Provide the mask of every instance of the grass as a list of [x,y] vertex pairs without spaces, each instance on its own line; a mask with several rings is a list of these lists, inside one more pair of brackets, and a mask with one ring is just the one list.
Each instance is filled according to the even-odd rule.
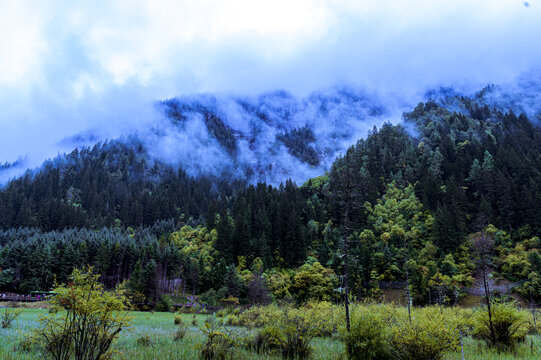
[[[130,359],[139,360],[197,359],[199,354],[196,345],[204,343],[204,338],[199,328],[204,322],[208,315],[195,315],[197,325],[192,325],[193,314],[182,314],[183,321],[190,326],[185,337],[180,341],[173,341],[176,326],[174,322],[174,314],[168,313],[133,312],[134,322],[133,328],[129,330],[124,330],[115,346],[116,358],[126,360]],[[26,308],[10,329],[0,329],[0,359],[7,360],[31,360],[45,358],[37,349],[27,352],[16,348],[20,341],[24,339],[31,330],[38,325],[39,317],[48,310],[42,309]],[[485,347],[479,342],[470,338],[464,340],[465,359],[493,360],[541,358],[541,337],[530,335],[524,344],[520,344],[515,354],[500,354]],[[317,338],[312,342],[313,352],[311,359],[317,360],[332,359],[345,359],[343,343],[333,338]],[[244,350],[235,355],[237,359],[281,359],[277,356],[260,355]],[[445,360],[461,360],[460,351],[446,354]],[[147,334],[151,340],[152,344],[147,346],[136,341]],[[244,328],[231,328],[237,331],[250,331]]]

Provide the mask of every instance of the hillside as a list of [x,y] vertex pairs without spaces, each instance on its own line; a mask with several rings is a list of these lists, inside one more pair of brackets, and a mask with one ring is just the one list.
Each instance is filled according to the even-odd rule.
[[[111,284],[128,278],[133,289],[154,302],[175,278],[197,293],[232,295],[249,302],[251,286],[262,275],[270,294],[276,298],[293,298],[300,302],[309,298],[310,277],[317,273],[326,275],[325,285],[314,296],[323,299],[336,298],[337,274],[342,274],[345,229],[351,242],[350,286],[357,297],[379,297],[379,287],[410,282],[416,303],[456,303],[473,281],[476,260],[471,238],[474,233],[482,231],[494,240],[492,252],[495,275],[521,285],[515,291],[541,300],[539,243],[541,204],[541,130],[524,114],[519,115],[483,104],[483,96],[448,95],[445,99],[424,102],[404,114],[402,125],[385,124],[372,130],[333,162],[329,172],[313,178],[300,187],[289,179],[279,186],[231,180],[236,177],[190,176],[184,169],[156,160],[149,142],[132,136],[79,150],[46,163],[41,169],[10,182],[0,193],[1,228],[0,241],[0,287],[5,290],[24,291],[51,286],[52,273],[64,280],[72,267],[92,263]],[[319,129],[295,120],[295,107],[284,93],[281,107],[248,110],[264,124],[273,124],[273,132],[262,127],[267,142],[254,140],[254,148],[261,152],[270,143],[290,148],[288,154],[317,168],[314,152],[321,146]],[[162,103],[175,127],[188,130],[195,122],[203,123],[221,150],[232,159],[242,159],[243,147],[256,136],[234,131],[230,119],[220,114],[220,106],[207,104],[189,105],[179,99]],[[296,279],[298,273],[305,274],[305,282]],[[450,105],[468,110],[453,112]],[[152,278],[153,287],[144,286]]]

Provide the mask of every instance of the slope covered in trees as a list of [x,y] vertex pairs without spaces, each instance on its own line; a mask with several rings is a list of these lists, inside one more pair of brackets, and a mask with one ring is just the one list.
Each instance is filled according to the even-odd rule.
[[135,138],[129,138],[98,144],[91,148],[84,148],[46,162],[40,170],[34,173],[28,172],[20,178],[10,182],[0,193],[0,228],[35,227],[44,230],[58,230],[77,227],[100,228],[104,226],[149,226],[161,219],[186,219],[192,218],[197,222],[203,222],[209,203],[231,195],[235,187],[242,186],[242,183],[228,182],[204,177],[194,178],[188,175],[182,170],[151,160],[142,142]]
[[[0,289],[26,291],[51,287],[53,273],[63,280],[74,266],[93,265],[111,285],[128,278],[133,296],[156,302],[160,293],[180,284],[186,292],[204,293],[209,303],[228,296],[261,303],[268,293],[275,298],[328,299],[338,298],[344,266],[344,235],[349,234],[350,286],[355,297],[380,297],[380,286],[409,283],[415,303],[456,302],[475,277],[475,259],[470,235],[482,230],[495,240],[492,255],[496,275],[521,284],[516,290],[525,296],[541,299],[541,262],[539,236],[541,229],[541,130],[524,116],[484,106],[466,112],[453,112],[441,103],[426,102],[404,115],[404,125],[386,125],[372,131],[334,162],[330,171],[299,186],[290,180],[281,185],[231,183],[214,178],[191,178],[182,171],[148,159],[148,149],[135,139],[114,141],[74,152],[44,165],[41,170],[11,182],[0,193],[0,268]],[[281,141],[291,146],[291,151],[308,154],[309,144],[298,140],[298,134],[310,132],[307,127],[281,135]],[[471,107],[472,99],[455,96],[453,103]]]

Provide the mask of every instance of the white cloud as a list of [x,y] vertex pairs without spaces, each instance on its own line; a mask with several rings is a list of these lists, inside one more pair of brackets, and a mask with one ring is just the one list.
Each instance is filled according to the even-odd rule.
[[43,20],[39,17],[39,13],[35,12],[23,3],[12,1],[1,1],[0,24],[0,86],[5,86],[16,87],[19,82],[30,81],[29,76],[33,70],[40,66],[40,59],[46,48],[46,41],[42,36],[40,30]]
[[465,87],[506,81],[541,62],[541,48],[536,45],[541,35],[541,1],[532,0],[527,8],[520,0],[445,0],[311,0],[205,0],[195,1],[163,0],[75,1],[57,0],[41,5],[37,2],[0,0],[0,157],[0,161],[13,160],[26,153],[35,154],[35,158],[54,155],[58,149],[54,144],[71,133],[98,127],[110,135],[129,130],[131,122],[152,121],[151,102],[156,99],[194,92],[219,92],[252,93],[278,88],[304,94],[312,90],[342,82],[402,93],[416,93],[430,86],[449,84]]

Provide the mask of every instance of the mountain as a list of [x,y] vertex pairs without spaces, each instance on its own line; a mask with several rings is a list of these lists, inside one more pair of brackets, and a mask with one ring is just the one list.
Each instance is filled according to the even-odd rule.
[[[190,176],[214,176],[225,179],[238,179],[253,183],[264,182],[276,185],[289,178],[301,183],[329,170],[334,159],[360,138],[364,138],[374,126],[379,127],[385,122],[398,123],[402,121],[402,114],[415,106],[401,95],[387,96],[349,87],[335,87],[313,92],[301,99],[283,90],[265,93],[258,96],[240,96],[203,94],[177,97],[157,102],[155,106],[156,118],[133,127],[131,131],[124,132],[124,138],[138,138],[151,159],[176,168],[180,167]],[[527,74],[515,81],[505,84],[488,86],[478,92],[460,92],[452,88],[440,88],[432,90],[419,97],[420,101],[431,101],[452,112],[456,112],[479,119],[494,110],[504,113],[512,110],[516,115],[523,113],[534,123],[541,121],[541,83],[539,74]],[[99,129],[89,129],[60,140],[57,145],[63,149],[81,148],[106,141],[108,135]],[[0,167],[0,184],[25,172],[22,160]],[[413,136],[416,129],[404,124]]]
[[[534,280],[541,275],[541,127],[525,113],[514,113],[526,104],[518,100],[491,104],[497,90],[491,87],[468,97],[451,89],[441,89],[405,113],[400,124],[387,123],[371,130],[349,147],[348,125],[383,118],[389,113],[362,97],[342,94],[332,103],[328,94],[299,102],[287,93],[275,93],[253,100],[221,99],[209,95],[167,100],[158,105],[166,116],[167,126],[153,128],[144,139],[141,134],[108,141],[60,156],[8,183],[0,192],[0,268],[0,289],[21,290],[48,286],[51,277],[42,279],[39,263],[64,280],[72,266],[95,265],[113,284],[141,271],[143,264],[155,264],[144,271],[173,280],[180,266],[194,291],[216,291],[224,285],[224,270],[261,263],[271,279],[291,279],[286,270],[316,263],[342,274],[345,228],[350,236],[352,291],[361,298],[377,291],[373,284],[410,281],[416,304],[436,302],[432,294],[443,291],[453,304],[457,302],[463,288],[472,285],[475,268],[472,240],[482,232],[493,239],[494,270],[500,278],[517,283],[517,292],[536,291],[532,298],[541,299],[541,288]],[[296,159],[294,163],[318,172],[301,186],[286,177],[279,186],[254,180],[260,177],[288,176],[287,165],[270,159]],[[338,123],[323,124],[325,110]],[[343,146],[346,150],[331,162],[331,156]],[[345,141],[337,145],[321,133]],[[262,157],[250,165],[248,159],[256,154]],[[354,118],[352,108],[359,107],[361,115]],[[309,108],[316,112],[313,118],[305,117]],[[539,114],[533,106],[530,114]]]

